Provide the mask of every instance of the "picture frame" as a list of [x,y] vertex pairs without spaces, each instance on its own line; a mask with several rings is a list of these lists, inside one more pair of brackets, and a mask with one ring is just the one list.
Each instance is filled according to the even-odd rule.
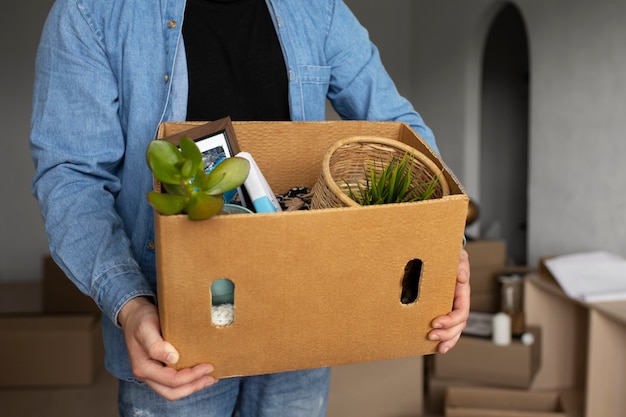
[[188,131],[188,136],[193,139],[202,153],[205,164],[205,170],[210,170],[219,162],[225,158],[231,157],[237,154],[240,150],[236,138],[236,136],[229,117],[201,125],[196,134],[192,135]]
[[[220,162],[224,159],[237,155],[240,150],[230,116],[215,120],[164,138],[165,139],[177,145],[182,137],[186,136],[193,140],[200,150],[203,156],[204,166],[205,171],[209,172]],[[252,202],[245,187],[241,185],[235,193],[224,197],[229,200],[238,199],[240,204],[249,209],[255,211]]]

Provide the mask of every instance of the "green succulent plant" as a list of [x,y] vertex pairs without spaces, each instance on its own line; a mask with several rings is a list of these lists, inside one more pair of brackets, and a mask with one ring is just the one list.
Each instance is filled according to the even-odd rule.
[[429,199],[437,189],[439,177],[435,176],[431,179],[422,183],[414,184],[412,172],[414,156],[407,152],[402,158],[392,157],[387,165],[382,161],[378,161],[379,165],[371,161],[364,168],[365,184],[356,182],[356,190],[346,180],[345,182],[349,197],[361,205],[370,205],[420,201]]
[[182,213],[186,213],[191,220],[203,220],[211,217],[221,211],[224,204],[223,193],[230,191],[242,185],[248,175],[250,166],[246,159],[238,157],[230,157],[223,160],[210,173],[205,173],[202,154],[196,144],[188,137],[182,137],[178,146],[164,140],[155,140],[150,143],[147,149],[146,156],[147,162],[156,179],[160,181],[165,192],[150,191],[147,197],[151,205],[162,214],[171,215]]

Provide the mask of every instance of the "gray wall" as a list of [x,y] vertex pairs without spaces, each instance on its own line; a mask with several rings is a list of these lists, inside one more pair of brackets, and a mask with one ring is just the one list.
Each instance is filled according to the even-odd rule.
[[[531,71],[529,208],[528,260],[532,265],[541,256],[596,249],[626,253],[626,166],[621,159],[625,154],[626,108],[626,2],[618,0],[553,0],[549,2],[515,0],[524,17],[529,32]],[[390,0],[348,0],[356,14],[368,28],[400,90],[412,101],[435,132],[444,158],[461,179],[472,197],[480,194],[480,67],[482,47],[489,24],[503,2],[495,0]],[[37,3],[9,2],[1,30],[0,49],[4,58],[2,84],[0,121],[4,131],[4,151],[0,153],[0,171],[4,180],[4,191],[0,208],[0,280],[39,279],[41,258],[47,251],[47,243],[37,206],[29,191],[32,171],[27,145],[34,56],[41,25],[52,0]]]
[[34,2],[7,2],[3,5],[8,9],[4,15],[0,31],[0,55],[2,59],[0,83],[0,125],[3,131],[2,148],[0,155],[0,175],[3,185],[0,209],[0,281],[39,279],[42,254],[47,252],[47,241],[38,207],[30,192],[30,183],[33,172],[32,164],[28,151],[28,138],[33,77],[34,58],[41,28],[52,0],[45,0]]
[[623,159],[626,155],[626,142],[623,135],[626,130],[626,22],[626,2],[619,0],[579,1],[575,2],[560,0],[548,2],[529,1],[521,7],[527,15],[531,35],[533,80],[531,94],[531,154],[529,199],[530,251],[535,257],[539,256],[597,249],[626,254],[626,166]]
[[[620,0],[576,1],[556,0],[545,2],[520,0],[512,2],[518,6],[526,22],[530,47],[530,142],[528,202],[528,264],[536,264],[538,257],[598,249],[626,254],[626,167],[622,161],[626,144],[622,137],[626,127],[626,25],[626,2]],[[414,48],[412,100],[435,131],[444,157],[460,177],[472,198],[490,190],[482,190],[479,182],[480,104],[480,61],[485,35],[490,23],[503,1],[486,0],[462,1],[417,0],[412,3],[414,20],[413,31]]]

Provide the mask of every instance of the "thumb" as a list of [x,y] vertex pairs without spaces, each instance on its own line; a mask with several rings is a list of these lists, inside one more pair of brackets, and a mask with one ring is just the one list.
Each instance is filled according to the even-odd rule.
[[143,324],[139,328],[139,332],[137,340],[149,357],[151,359],[170,365],[176,364],[179,360],[179,353],[172,344],[164,340],[161,334],[158,318],[154,316],[148,316],[151,318],[144,321]]
[[179,355],[176,349],[162,338],[160,327],[159,315],[156,306],[145,297],[135,297],[127,302],[120,311],[118,316],[118,320],[124,332],[131,359],[140,357],[144,358],[148,358],[159,362],[172,365],[177,363],[179,359]]
[[172,365],[176,364],[179,360],[180,355],[179,354],[172,344],[164,340],[161,341],[162,350],[165,355],[163,362],[167,364]]
[[141,343],[151,359],[167,364],[172,365],[177,363],[179,359],[179,354],[172,344],[163,339],[158,329],[155,331],[151,331],[144,334]]

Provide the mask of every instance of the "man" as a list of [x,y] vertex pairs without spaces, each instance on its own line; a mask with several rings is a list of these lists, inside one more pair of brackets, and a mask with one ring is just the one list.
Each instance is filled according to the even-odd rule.
[[[155,263],[152,210],[144,198],[153,181],[145,160],[145,150],[161,121],[214,120],[227,115],[236,120],[323,120],[327,98],[341,117],[348,119],[406,121],[437,151],[433,134],[407,100],[399,95],[368,36],[342,0],[142,0],[56,0],[45,25],[37,58],[30,146],[36,170],[32,190],[40,204],[54,259],[82,291],[91,296],[102,310],[107,369],[120,380],[119,403],[120,415],[215,416],[321,416],[325,413],[329,371],[322,369],[217,381],[211,376],[212,366],[206,363],[178,371],[166,366],[179,360],[176,348],[161,338],[155,299]],[[440,341],[439,351],[443,353],[455,345],[469,313],[469,265],[466,251],[461,252],[453,312],[435,319],[429,338]]]

